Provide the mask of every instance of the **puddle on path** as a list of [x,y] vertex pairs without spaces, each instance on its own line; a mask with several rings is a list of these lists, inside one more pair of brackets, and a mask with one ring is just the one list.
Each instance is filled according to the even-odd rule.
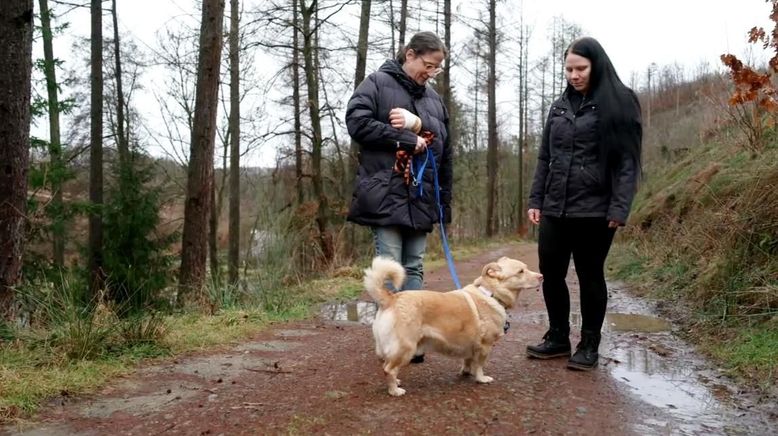
[[375,318],[378,308],[376,303],[365,301],[352,301],[343,303],[328,303],[322,305],[319,313],[322,318],[337,321],[343,321],[358,322],[362,324],[370,325]]
[[[659,409],[664,413],[647,419],[635,429],[642,434],[773,434],[775,423],[770,423],[766,417],[743,413],[749,407],[748,400],[735,397],[736,388],[722,376],[701,357],[692,351],[690,346],[671,334],[672,325],[666,320],[653,316],[647,304],[630,296],[614,285],[604,325],[600,354],[600,363],[614,379],[621,383],[642,402]],[[515,320],[526,323],[548,325],[546,312],[513,314]],[[580,312],[571,314],[571,329],[580,329]]]

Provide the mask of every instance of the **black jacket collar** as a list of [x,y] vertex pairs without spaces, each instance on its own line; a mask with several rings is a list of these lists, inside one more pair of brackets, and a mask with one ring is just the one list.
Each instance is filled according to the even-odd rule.
[[424,96],[426,89],[426,85],[420,85],[411,79],[402,68],[402,66],[398,61],[390,59],[385,62],[379,69],[379,71],[386,73],[393,77],[403,88],[405,88],[414,99],[418,99]]

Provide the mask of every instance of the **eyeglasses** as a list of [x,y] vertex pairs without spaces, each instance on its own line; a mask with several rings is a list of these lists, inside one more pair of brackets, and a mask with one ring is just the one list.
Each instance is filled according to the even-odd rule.
[[433,78],[442,72],[443,68],[442,64],[438,64],[427,60],[421,55],[417,55],[418,58],[421,59],[424,65],[426,72]]

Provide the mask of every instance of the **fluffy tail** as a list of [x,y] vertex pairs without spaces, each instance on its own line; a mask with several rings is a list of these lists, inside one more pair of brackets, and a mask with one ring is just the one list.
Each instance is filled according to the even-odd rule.
[[364,280],[364,286],[373,299],[383,308],[388,307],[394,299],[394,295],[386,288],[386,281],[390,279],[395,289],[400,289],[405,279],[405,270],[399,263],[389,258],[383,257],[377,257],[373,259],[372,266],[364,271],[365,275]]

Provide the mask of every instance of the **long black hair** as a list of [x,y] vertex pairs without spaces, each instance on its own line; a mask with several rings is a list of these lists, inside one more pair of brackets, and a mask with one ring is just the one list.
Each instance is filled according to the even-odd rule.
[[[565,52],[565,59],[570,52],[583,57],[591,61],[591,69],[587,94],[591,94],[593,101],[598,105],[598,129],[600,136],[600,151],[601,171],[606,171],[608,161],[621,158],[624,153],[633,160],[638,176],[641,172],[641,151],[642,145],[641,108],[636,94],[621,81],[609,57],[599,42],[592,37],[582,37],[572,42]],[[568,83],[565,93],[573,92],[574,88]],[[602,174],[607,177],[600,180],[607,180],[608,174]]]

